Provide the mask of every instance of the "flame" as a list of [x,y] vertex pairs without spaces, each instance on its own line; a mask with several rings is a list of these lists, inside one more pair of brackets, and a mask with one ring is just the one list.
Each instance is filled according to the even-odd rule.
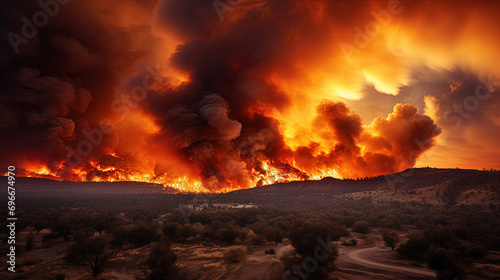
[[[138,171],[126,171],[115,166],[106,166],[96,161],[89,161],[89,165],[93,168],[87,170],[80,168],[71,169],[71,177],[73,181],[84,182],[144,182],[164,185],[163,189],[173,189],[182,193],[206,193],[211,192],[203,184],[201,180],[192,179],[188,176],[171,177],[166,174],[158,176],[151,171],[150,173],[142,173]],[[277,163],[270,160],[265,160],[260,163],[260,168],[251,170],[252,178],[250,187],[254,187],[294,181],[313,180],[319,180],[326,177],[330,177],[343,179],[335,169],[322,170],[318,169],[309,174],[302,172],[296,167],[291,164]],[[21,174],[26,177],[32,177],[56,179],[60,178],[59,174],[44,166],[33,167],[33,166]],[[227,192],[245,188],[236,182],[228,182],[226,185],[217,187],[217,192]],[[122,156],[116,153],[110,153],[109,156],[120,159]]]
[[[479,3],[477,9],[471,9],[466,1],[456,7],[456,14],[446,12],[454,9],[443,4],[421,1],[401,4],[402,11],[391,15],[383,27],[366,38],[367,44],[356,44],[357,30],[365,32],[376,19],[372,14],[388,13],[386,1],[366,1],[366,5],[354,5],[333,1],[295,1],[294,5],[271,5],[272,1],[255,1],[235,7],[223,23],[210,21],[216,15],[211,4],[209,12],[184,9],[180,1],[160,1],[153,14],[134,2],[105,4],[101,1],[90,1],[82,7],[93,15],[102,15],[109,28],[104,34],[110,34],[130,28],[131,44],[123,44],[111,39],[105,53],[118,68],[113,70],[113,84],[100,85],[96,90],[113,88],[115,96],[129,96],[136,85],[144,81],[144,62],[156,73],[161,70],[144,99],[123,101],[93,92],[92,103],[81,95],[82,109],[72,103],[59,111],[72,110],[63,124],[60,116],[50,122],[61,126],[49,130],[58,140],[53,149],[39,149],[16,162],[25,169],[23,176],[87,182],[109,182],[130,181],[154,183],[183,192],[221,192],[285,182],[388,174],[414,166],[419,154],[413,157],[414,151],[424,152],[421,147],[412,147],[413,140],[433,141],[439,133],[425,134],[424,123],[431,127],[426,119],[415,117],[412,123],[407,117],[412,108],[401,106],[400,119],[377,119],[392,113],[386,111],[393,103],[401,88],[410,85],[413,70],[424,66],[433,69],[452,69],[459,66],[481,74],[493,73],[500,77],[497,65],[492,61],[498,61],[496,22],[496,10]],[[110,120],[116,130],[101,137],[102,143],[92,147],[92,152],[81,156],[82,163],[69,168],[64,158],[66,146],[78,151],[78,144],[90,142],[80,131],[80,126],[95,130],[101,118]],[[340,107],[319,113],[318,109],[324,101],[343,102],[349,106],[363,103],[367,96],[366,86],[373,87],[382,97],[380,103],[355,112],[343,112]],[[181,25],[183,16],[162,18],[164,8],[172,8],[179,4],[179,12],[186,10],[198,15],[193,25]],[[53,108],[41,108],[44,113],[31,114],[30,125],[49,126],[40,120],[52,114]],[[258,40],[246,41],[252,34],[261,36],[269,28],[273,44],[259,44]],[[437,102],[428,98],[426,104],[437,103],[427,109],[434,119],[439,119]],[[275,16],[274,9],[283,9],[288,24],[272,21],[285,19]],[[256,132],[267,128],[274,133],[270,140]],[[344,42],[357,49],[347,56],[342,49]],[[216,94],[223,102],[204,103],[205,98]],[[42,153],[38,163],[31,163],[26,159],[37,152]],[[133,60],[139,69],[121,65]],[[92,116],[84,122],[75,117],[82,110],[82,117]],[[122,52],[113,50],[114,46],[127,47]],[[135,56],[122,56],[137,49]],[[133,36],[136,29],[145,37]],[[429,22],[428,15],[440,19]],[[98,42],[91,52],[100,50]],[[245,154],[241,146],[252,151]],[[91,41],[81,45],[94,46]]]

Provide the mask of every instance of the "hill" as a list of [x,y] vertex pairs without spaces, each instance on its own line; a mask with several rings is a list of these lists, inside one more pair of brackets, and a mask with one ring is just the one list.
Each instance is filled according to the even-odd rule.
[[[159,192],[164,193],[176,193],[177,191],[172,188],[166,188],[161,184],[157,184],[142,182],[82,182],[60,181],[42,178],[22,177],[16,177],[16,181],[15,186],[16,192],[25,195],[59,195],[92,194],[107,194],[111,193],[115,194],[136,193],[155,193]],[[3,182],[7,182],[7,177],[3,176],[0,177]]]
[[399,191],[408,192],[423,189],[435,188],[460,193],[480,188],[486,188],[498,192],[500,189],[500,171],[487,171],[460,169],[412,168],[399,173],[371,178],[366,178],[361,180],[325,178],[318,181],[300,181],[286,183],[282,183],[259,187],[251,189],[239,190],[233,193],[248,194],[263,194],[270,195],[274,194],[287,195],[296,195],[326,193],[344,193],[387,190],[388,191]]
[[[270,185],[248,189],[233,191],[230,195],[254,196],[261,195],[292,196],[318,194],[340,194],[359,193],[358,198],[373,194],[388,200],[401,200],[394,193],[398,194],[403,197],[408,196],[436,201],[442,203],[451,203],[463,201],[473,196],[480,200],[489,200],[483,199],[486,194],[500,200],[500,171],[488,171],[457,169],[415,168],[394,174],[356,180],[350,179],[344,179],[326,178],[315,181],[297,181]],[[90,194],[94,195],[107,194],[162,193],[179,193],[174,188],[166,188],[161,184],[156,184],[141,182],[81,182],[57,181],[48,179],[16,177],[16,192],[25,195],[71,195]],[[1,179],[7,181],[6,176]]]

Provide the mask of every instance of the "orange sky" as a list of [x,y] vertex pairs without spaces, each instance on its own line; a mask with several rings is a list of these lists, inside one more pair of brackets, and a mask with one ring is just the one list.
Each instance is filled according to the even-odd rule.
[[[293,1],[251,0],[231,5],[203,0],[93,1],[75,0],[64,6],[32,37],[14,47],[9,35],[2,38],[0,116],[2,133],[12,137],[4,139],[2,164],[18,164],[27,175],[74,180],[143,180],[173,185],[177,188],[198,191],[216,191],[251,187],[283,181],[321,178],[325,176],[352,178],[389,174],[415,166],[450,168],[499,169],[500,106],[499,21],[500,5],[493,1],[343,1],[309,0]],[[1,4],[9,11],[3,31],[22,35],[23,16],[29,19],[41,7],[20,2]],[[112,125],[108,132],[103,124]]]

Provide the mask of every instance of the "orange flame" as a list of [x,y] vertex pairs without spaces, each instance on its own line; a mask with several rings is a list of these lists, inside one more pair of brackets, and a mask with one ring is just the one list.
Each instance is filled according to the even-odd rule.
[[[143,182],[159,184],[163,184],[164,188],[174,189],[182,193],[206,193],[210,191],[205,188],[201,180],[192,179],[187,176],[172,177],[165,174],[157,176],[153,173],[142,173],[134,171],[129,172],[120,169],[114,166],[106,166],[94,161],[89,162],[93,169],[87,171],[82,168],[77,168],[71,169],[73,181],[77,181],[84,182],[88,181],[95,182],[118,182],[122,181],[135,182]],[[253,178],[251,182],[251,187],[296,181],[309,180],[307,179],[319,180],[326,177],[342,179],[335,169],[325,170],[318,170],[310,174],[297,174],[297,172],[288,172],[267,159],[261,163],[264,172],[253,169],[251,173]],[[33,177],[55,179],[61,178],[56,172],[50,170],[45,166],[34,166],[27,169],[22,175],[26,177]],[[236,183],[230,182],[224,186],[217,187],[217,192],[227,192],[244,188]],[[112,157],[121,158],[117,153],[110,153]],[[91,175],[92,172],[103,175]]]

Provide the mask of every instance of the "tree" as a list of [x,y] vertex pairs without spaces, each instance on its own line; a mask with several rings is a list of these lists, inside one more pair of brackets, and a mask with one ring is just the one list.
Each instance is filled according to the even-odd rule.
[[265,250],[265,254],[275,255],[275,253],[276,253],[274,249],[268,249],[270,250]]
[[268,242],[275,242],[276,244],[277,245],[282,242],[284,237],[280,229],[279,229],[275,227],[269,227],[266,233],[266,238]]
[[464,279],[465,276],[464,267],[459,260],[458,252],[442,248],[432,246],[426,254],[426,257],[429,268],[436,271],[436,275],[438,280],[453,279]]
[[245,242],[251,245],[258,246],[262,244],[263,242],[263,237],[257,234],[252,230],[248,230],[248,232],[246,232],[244,240],[245,240]]
[[448,206],[453,206],[457,204],[457,199],[458,191],[457,182],[455,182],[453,183],[444,189],[442,197],[443,202]]
[[185,224],[180,226],[179,226],[176,231],[176,236],[182,239],[182,240],[186,240],[188,238],[196,236],[196,234],[197,234],[193,225],[189,224]]
[[168,238],[164,237],[153,247],[146,260],[139,265],[144,275],[146,280],[161,280],[168,279],[174,276],[176,272],[176,264],[177,258],[175,254],[171,248],[171,244]]
[[340,236],[337,235],[335,226],[328,222],[321,220],[297,220],[291,227],[289,233],[289,238],[295,251],[284,255],[281,259],[285,267],[285,275],[283,279],[290,279],[286,277],[299,273],[304,273],[308,274],[308,279],[325,279],[328,272],[334,269],[334,262],[338,255],[338,250],[329,243],[332,241],[332,232],[334,235],[333,240],[338,240]]
[[95,279],[103,271],[108,262],[109,258],[109,254],[107,254],[107,244],[105,239],[101,237],[97,237],[95,238],[89,238],[69,248],[66,254],[65,258],[67,262],[86,266],[91,267],[92,275]]
[[226,249],[223,253],[223,260],[227,263],[237,263],[243,261],[247,258],[247,248],[244,246],[234,246]]
[[394,250],[395,246],[400,242],[399,234],[398,233],[394,231],[382,230],[381,233],[383,240],[384,241],[386,245],[391,247],[391,250]]
[[170,237],[168,238],[173,238],[177,230],[177,229],[180,225],[181,224],[174,222],[170,222],[170,221],[166,223],[165,224],[162,230],[165,236]]
[[217,232],[217,235],[221,241],[227,242],[228,243],[232,243],[238,236],[238,232],[234,227],[230,226],[222,228]]
[[29,232],[31,233],[28,233],[26,240],[25,250],[28,251],[32,250],[33,247],[34,237],[35,234],[33,232]]
[[130,231],[127,226],[120,226],[116,228],[115,228],[112,233],[112,241],[111,241],[113,245],[117,245],[121,248],[127,239],[127,235],[128,236]]
[[44,220],[46,219],[42,217],[37,217],[37,219],[33,222],[32,227],[34,228],[35,232],[35,234],[37,234],[42,230],[49,227],[49,225],[48,221]]
[[66,239],[70,236],[74,222],[74,218],[73,216],[69,214],[65,214],[57,219],[57,220],[52,226],[52,232],[56,233],[60,236]]
[[370,232],[370,224],[366,221],[359,221],[355,223],[354,223],[353,227],[353,231],[364,234]]
[[130,237],[129,235],[130,241],[138,246],[143,246],[156,241],[160,240],[161,236],[158,225],[154,223],[140,223],[135,225],[131,228]]

